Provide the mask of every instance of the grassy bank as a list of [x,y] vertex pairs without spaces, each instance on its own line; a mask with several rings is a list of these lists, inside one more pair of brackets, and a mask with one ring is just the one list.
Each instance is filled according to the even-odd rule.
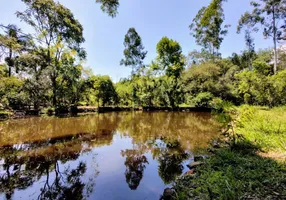
[[197,168],[194,176],[185,176],[180,178],[175,185],[176,195],[175,199],[286,199],[286,164],[285,160],[286,118],[286,107],[275,108],[271,109],[245,106],[237,108],[238,116],[236,119],[236,131],[238,136],[235,145],[225,145],[215,150],[213,156],[203,162],[205,164]]
[[239,116],[238,121],[237,127],[238,125],[238,133],[241,134],[248,140],[260,148],[262,151],[270,153],[270,152],[284,154],[286,153],[286,106],[282,107],[273,108],[273,109],[254,107],[248,106],[238,107]]

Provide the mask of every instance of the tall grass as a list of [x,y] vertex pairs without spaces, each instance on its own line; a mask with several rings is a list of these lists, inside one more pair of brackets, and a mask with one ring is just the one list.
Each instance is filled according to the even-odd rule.
[[248,140],[259,147],[262,150],[267,152],[270,151],[282,153],[286,153],[286,106],[269,109],[268,108],[248,106],[243,106],[238,108],[239,116],[237,124],[237,130],[239,134],[241,134]]

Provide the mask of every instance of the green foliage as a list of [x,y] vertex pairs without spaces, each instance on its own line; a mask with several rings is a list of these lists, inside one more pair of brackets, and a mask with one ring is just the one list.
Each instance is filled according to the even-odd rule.
[[5,56],[5,61],[8,67],[8,76],[10,77],[12,74],[12,69],[14,69],[17,73],[18,69],[15,66],[15,60],[19,54],[27,50],[32,43],[31,38],[29,35],[22,34],[20,29],[15,25],[9,25],[6,27],[5,35],[1,34],[0,35],[0,45],[4,51],[0,54],[4,54],[6,57]]
[[27,5],[27,9],[23,12],[17,12],[17,17],[18,17],[32,27],[37,32],[37,40],[41,42],[39,46],[41,57],[44,61],[42,67],[49,71],[49,75],[52,86],[53,107],[66,102],[58,102],[58,93],[62,94],[58,85],[58,81],[62,81],[61,73],[62,69],[68,66],[72,67],[70,59],[68,54],[76,55],[80,58],[85,58],[85,52],[80,48],[80,44],[84,42],[82,25],[75,19],[71,11],[59,3],[52,0],[22,0]]
[[257,24],[261,25],[263,29],[263,34],[266,38],[270,37],[273,39],[274,53],[274,66],[273,70],[275,74],[277,70],[278,56],[277,47],[277,43],[279,40],[283,40],[282,34],[285,29],[286,24],[285,17],[286,4],[284,0],[261,0],[257,1],[253,1],[250,3],[253,8],[253,12],[247,12],[243,15],[242,15],[237,28],[238,34],[245,25],[249,29],[256,32],[259,30]]
[[116,90],[110,77],[108,76],[95,76],[93,75],[87,79],[82,82],[81,91],[81,98],[80,96],[81,101],[87,102],[88,105],[95,105],[100,106],[100,105],[104,106],[108,105],[112,105],[116,104],[118,99],[117,96]]
[[106,12],[109,16],[114,17],[116,16],[118,12],[117,12],[119,5],[119,0],[96,0],[96,2],[101,4],[101,8],[103,12]]
[[237,92],[240,97],[243,98],[245,103],[255,105],[265,105],[272,106],[283,105],[285,102],[285,90],[286,86],[285,85],[286,76],[285,70],[279,72],[275,75],[270,76],[266,76],[262,74],[255,71],[245,71],[240,73],[236,75],[237,80]]
[[0,103],[1,103],[6,107],[13,107],[18,106],[25,105],[28,101],[27,95],[22,91],[23,85],[23,81],[17,78],[12,76],[13,77],[7,77],[1,78],[0,85]]
[[207,92],[202,92],[204,93],[199,93],[193,100],[193,102],[196,108],[197,107],[206,108],[210,108],[210,103],[213,99],[213,95],[211,93]]
[[189,101],[198,94],[202,92],[208,92],[212,93],[215,97],[219,97],[224,100],[232,101],[236,103],[238,101],[234,92],[234,87],[233,83],[235,80],[235,74],[238,73],[238,68],[235,64],[234,66],[231,61],[226,59],[222,59],[224,60],[219,60],[215,62],[205,62],[199,65],[194,65],[184,72],[183,77],[183,82],[187,101]]
[[196,38],[196,43],[199,45],[203,46],[203,48],[207,50],[211,54],[213,59],[218,56],[219,56],[219,50],[224,36],[228,33],[227,28],[230,26],[226,25],[225,24],[224,29],[223,29],[222,25],[224,21],[224,15],[222,5],[224,0],[212,0],[209,6],[201,8],[195,18],[193,19],[193,23],[189,26],[191,31],[192,36]]
[[7,70],[6,65],[2,64],[0,64],[0,78],[7,77],[8,73],[7,75]]
[[[14,25],[6,26],[0,36],[1,55],[8,57],[0,65],[0,89],[1,103],[8,107],[25,105],[36,109],[50,106],[67,108],[72,105],[94,105],[103,106],[107,105],[136,106],[158,106],[174,108],[181,105],[217,108],[226,101],[238,105],[242,104],[274,106],[286,104],[285,65],[283,51],[279,52],[279,64],[277,74],[272,70],[273,56],[273,49],[254,51],[254,42],[251,36],[251,29],[259,23],[266,27],[267,36],[275,30],[270,27],[268,16],[274,11],[277,15],[275,19],[279,19],[284,12],[279,6],[282,1],[278,0],[274,2],[264,1],[260,4],[256,3],[252,4],[255,8],[252,14],[246,14],[241,20],[239,26],[240,30],[246,25],[245,35],[246,49],[240,54],[235,53],[229,59],[221,59],[219,55],[219,49],[224,37],[227,33],[227,26],[223,27],[224,19],[223,6],[224,0],[212,0],[208,7],[201,8],[190,27],[198,43],[204,47],[201,51],[194,51],[189,54],[188,60],[189,68],[185,69],[187,61],[178,42],[167,37],[163,37],[156,46],[157,58],[148,65],[144,65],[143,61],[148,53],[144,49],[141,38],[134,28],[129,29],[124,40],[124,59],[121,60],[121,64],[135,68],[130,79],[123,79],[114,84],[109,76],[94,76],[83,67],[83,61],[86,55],[80,44],[84,42],[82,26],[70,10],[59,3],[52,0],[22,0],[26,6],[26,11],[15,13],[19,18],[34,29],[33,37],[29,34],[24,33]],[[97,0],[102,6],[102,10],[115,18],[119,4],[119,0]],[[277,28],[276,39],[284,28]]]
[[132,99],[133,87],[131,81],[123,79],[124,80],[120,80],[116,85],[116,91],[118,95],[119,103],[121,105],[128,106],[132,105]]
[[178,78],[183,70],[184,68],[184,57],[182,53],[182,49],[180,45],[177,41],[170,39],[166,37],[163,37],[158,43],[156,48],[158,56],[157,55],[157,60],[159,64],[160,68],[160,70],[165,70],[167,76],[172,76],[176,78]]
[[137,72],[143,65],[143,60],[144,60],[147,54],[147,51],[144,51],[144,46],[143,46],[141,38],[136,31],[135,28],[130,28],[125,36],[124,45],[125,46],[124,53],[125,59],[122,59],[120,63],[122,65],[128,66],[132,66],[132,73],[134,73],[134,67]]
[[253,63],[253,67],[255,71],[266,76],[270,74],[271,72],[271,66],[264,62],[254,61]]

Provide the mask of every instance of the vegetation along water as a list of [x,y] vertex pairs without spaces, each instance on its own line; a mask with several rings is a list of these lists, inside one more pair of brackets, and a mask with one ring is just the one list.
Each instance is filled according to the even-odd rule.
[[[190,199],[286,199],[286,19],[286,0],[276,0],[232,1],[222,0],[194,1],[191,6],[189,1],[142,0],[138,9],[138,1],[102,0],[81,3],[62,0],[16,0],[12,3],[6,0],[0,10],[0,199],[159,199],[163,200]],[[96,12],[90,14],[91,4],[96,11],[98,4],[105,15],[96,16],[98,28],[95,35],[89,28],[94,26],[90,20]],[[188,47],[179,30],[185,20],[177,18],[184,15],[184,19],[189,18],[192,14],[185,31],[195,47]],[[94,44],[98,50],[91,53],[109,56],[90,64],[90,49]],[[118,60],[114,54],[119,45],[111,37],[122,35]],[[102,60],[116,60],[118,68],[111,67]],[[239,20],[226,14],[235,14],[243,8]],[[94,75],[103,68],[111,75]],[[104,39],[97,44],[93,41],[104,34]],[[155,26],[161,15],[165,20]],[[244,37],[240,42],[234,34]],[[244,49],[237,48],[244,42]],[[155,38],[157,44],[150,46]],[[189,12],[180,11],[189,7]],[[116,77],[114,71],[122,74]],[[111,20],[114,27],[110,28]],[[11,8],[16,8],[10,13]],[[119,32],[124,28],[124,33]]]

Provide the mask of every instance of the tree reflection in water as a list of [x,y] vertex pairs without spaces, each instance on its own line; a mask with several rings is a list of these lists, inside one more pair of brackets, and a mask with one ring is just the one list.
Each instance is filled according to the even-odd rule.
[[85,184],[80,180],[81,176],[85,173],[86,169],[86,164],[82,162],[79,163],[76,169],[71,169],[73,170],[66,169],[64,172],[60,172],[58,162],[56,162],[54,166],[55,177],[52,183],[50,182],[49,177],[49,172],[47,172],[47,178],[45,184],[43,188],[41,188],[41,193],[38,198],[39,199],[72,199],[79,200],[84,199],[83,191],[85,186]]
[[161,178],[165,184],[169,184],[177,178],[175,177],[177,177],[183,173],[184,165],[183,167],[183,162],[188,159],[189,155],[181,146],[179,142],[177,141],[165,141],[164,143],[158,144],[157,145],[158,147],[153,149],[153,157],[156,158],[159,164],[158,169],[158,173]]
[[140,183],[143,177],[144,169],[146,168],[146,164],[149,164],[145,155],[144,156],[144,152],[139,151],[141,150],[134,149],[130,149],[132,150],[126,150],[121,152],[122,156],[125,157],[126,155],[126,159],[125,163],[126,169],[125,173],[126,181],[128,185],[131,190],[136,190]]
[[[1,170],[0,183],[0,192],[5,194],[6,199],[12,199],[15,190],[24,190],[36,183],[39,185],[33,185],[39,188],[39,193],[38,199],[74,199],[78,200],[85,199],[93,190],[96,176],[98,175],[98,172],[93,173],[95,177],[90,178],[86,184],[80,179],[86,172],[86,163],[78,161],[76,167],[72,168],[71,164],[67,164],[68,161],[77,161],[81,152],[79,151],[64,152],[60,150],[56,151],[49,155],[38,155],[32,156],[22,152],[13,147],[5,147],[4,149],[0,149],[3,165],[3,170]],[[45,179],[44,184],[38,181],[43,178]]]

